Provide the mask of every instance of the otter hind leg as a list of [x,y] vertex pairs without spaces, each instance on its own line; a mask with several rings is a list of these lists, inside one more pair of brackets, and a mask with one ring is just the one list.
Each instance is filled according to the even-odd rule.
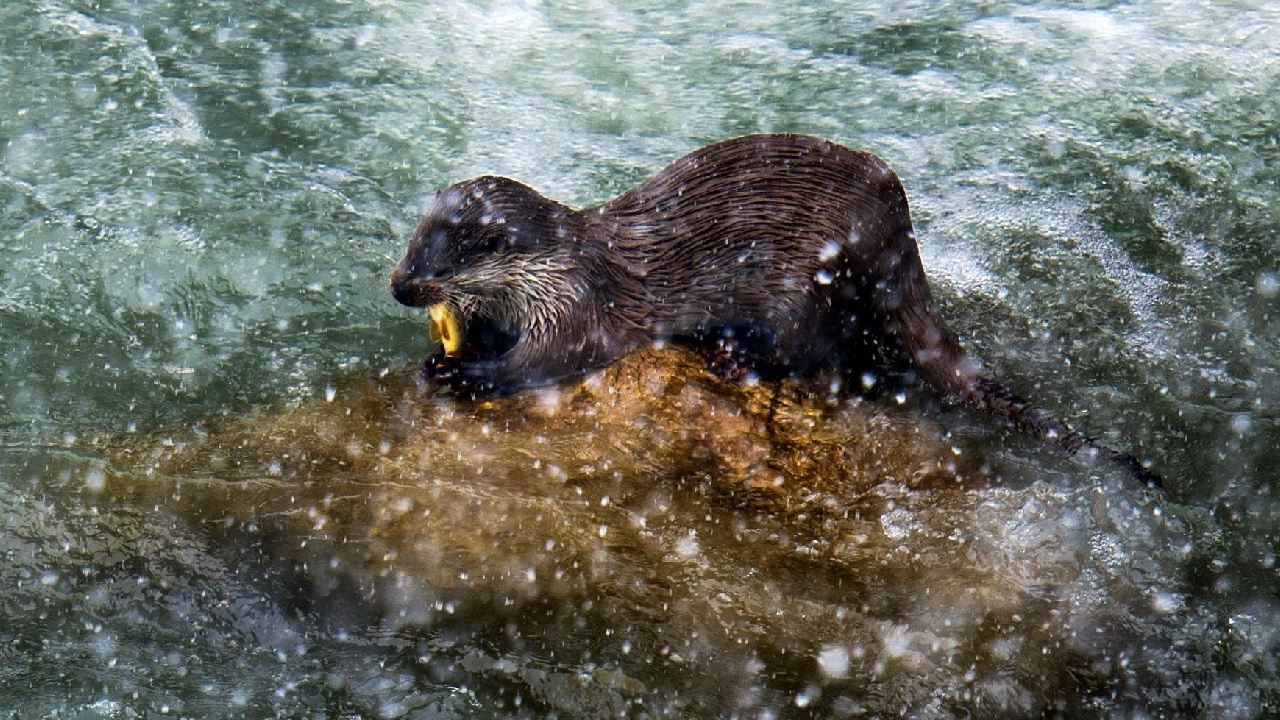
[[792,375],[804,374],[827,358],[834,344],[821,320],[807,318],[787,323],[785,332],[769,325],[749,325],[711,328],[681,339],[697,348],[707,360],[709,370],[712,374],[732,380],[757,379],[776,380]]
[[764,328],[748,326],[725,326],[703,329],[691,334],[674,336],[671,340],[692,348],[701,354],[707,363],[707,372],[723,379],[738,382],[754,379],[775,379],[786,374],[786,368],[773,363],[773,348],[776,343],[774,336]]
[[754,354],[734,337],[721,335],[715,342],[702,346],[702,351],[707,363],[707,369],[711,374],[724,379],[737,382],[748,381],[754,377],[758,378],[760,374],[757,368],[762,365]]

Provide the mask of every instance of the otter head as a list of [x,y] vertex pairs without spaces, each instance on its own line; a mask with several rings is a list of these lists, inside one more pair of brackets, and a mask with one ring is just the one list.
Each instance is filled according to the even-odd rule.
[[559,238],[564,234],[564,223],[573,212],[515,180],[484,175],[440,191],[412,237],[407,252],[390,277],[392,295],[404,305],[430,308],[432,339],[440,340],[449,355],[460,351],[465,343],[481,355],[494,354],[513,344],[527,324],[529,288],[525,287],[530,268],[544,267],[563,251]]

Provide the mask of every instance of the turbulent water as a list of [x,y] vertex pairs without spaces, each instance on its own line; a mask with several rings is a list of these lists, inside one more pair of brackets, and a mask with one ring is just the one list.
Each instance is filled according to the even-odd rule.
[[[0,0],[0,546],[0,708],[15,717],[514,717],[1117,716],[1253,718],[1280,714],[1280,127],[1280,7],[1272,3],[937,3],[575,2]],[[647,495],[542,470],[538,435],[519,436],[538,472],[487,479],[484,454],[457,453],[458,479],[381,468],[375,482],[336,460],[289,486],[288,464],[247,473],[215,452],[204,463],[144,474],[124,466],[119,449],[171,448],[247,417],[264,427],[243,435],[246,457],[269,456],[270,418],[316,406],[361,412],[336,389],[418,360],[431,351],[422,316],[395,306],[385,280],[434,190],[477,173],[508,174],[576,207],[606,200],[701,144],[761,130],[812,133],[880,154],[897,169],[911,197],[923,258],[951,323],[988,370],[1080,427],[1138,455],[1167,481],[1152,495],[1004,430],[996,421],[913,398],[907,409],[963,453],[982,454],[985,482],[943,492],[888,476],[842,490],[823,485],[826,535],[802,536],[816,525],[804,499],[767,512],[696,491],[715,471],[681,465],[646,469]],[[408,508],[457,508],[498,503],[509,514],[395,525]],[[625,542],[604,541],[612,513],[648,519],[657,496],[674,509]],[[343,550],[314,513],[334,501],[354,548]],[[329,591],[344,582],[400,594],[389,600]],[[894,407],[893,398],[845,393],[832,402]],[[572,565],[573,592],[557,584],[554,568]]]

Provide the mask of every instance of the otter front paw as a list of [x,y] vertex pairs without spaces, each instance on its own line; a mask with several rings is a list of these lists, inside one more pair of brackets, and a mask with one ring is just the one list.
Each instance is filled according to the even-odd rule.
[[468,397],[474,399],[477,395],[486,394],[493,391],[493,384],[482,378],[476,377],[466,372],[466,368],[469,363],[467,359],[458,355],[449,355],[442,353],[436,353],[427,358],[422,364],[421,369],[422,377],[433,382],[451,394],[460,397]]
[[708,372],[723,379],[735,382],[750,382],[756,375],[753,359],[734,339],[722,337],[713,345],[704,349],[704,356],[707,362],[707,368]]

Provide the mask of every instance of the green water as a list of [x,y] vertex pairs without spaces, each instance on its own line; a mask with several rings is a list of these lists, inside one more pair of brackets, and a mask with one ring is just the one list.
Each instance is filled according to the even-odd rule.
[[[1145,519],[1116,531],[1135,546],[1075,545],[1085,571],[1104,561],[1143,569],[1157,613],[1174,614],[1185,635],[1130,623],[1137,653],[1148,630],[1164,650],[1142,659],[1105,649],[1073,648],[1111,680],[1085,683],[1067,709],[1035,694],[1034,680],[980,703],[964,696],[965,667],[927,680],[936,691],[893,706],[916,717],[1074,713],[1245,718],[1280,713],[1280,578],[1275,567],[1280,500],[1280,5],[1248,2],[907,4],[496,2],[0,2],[0,450],[0,707],[19,717],[242,716],[594,716],[610,705],[486,702],[484,672],[416,673],[399,640],[374,633],[355,644],[323,618],[277,602],[280,576],[237,574],[228,558],[259,537],[223,538],[181,518],[163,481],[122,499],[83,493],[103,478],[94,439],[143,437],[215,418],[320,400],[340,380],[414,362],[430,351],[421,317],[392,302],[385,280],[434,190],[477,173],[508,174],[576,207],[606,200],[701,144],[756,131],[808,132],[881,154],[896,168],[911,196],[923,257],[953,326],[990,371],[1081,426],[1148,461],[1163,477],[1187,563],[1165,558]],[[706,700],[707,686],[669,668],[644,677],[648,700],[620,711],[756,717],[878,714],[874,682],[842,702],[818,702],[805,671],[727,706]],[[921,411],[1051,488],[1046,498],[1079,503],[1060,458],[978,419],[927,406]],[[969,516],[975,532],[1033,520]],[[569,672],[595,671],[591,658],[562,659]],[[1008,649],[1008,669],[1042,650]],[[923,513],[929,498],[913,495],[900,512]],[[563,619],[540,630],[576,637]],[[1011,545],[1000,563],[1026,562]]]

